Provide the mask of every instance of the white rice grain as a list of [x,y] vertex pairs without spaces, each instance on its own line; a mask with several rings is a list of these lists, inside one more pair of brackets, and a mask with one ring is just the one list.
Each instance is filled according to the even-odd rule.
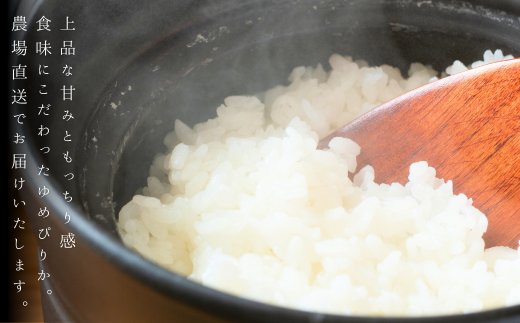
[[[483,233],[487,230],[488,222],[484,214],[472,206],[472,200],[462,194],[454,195],[452,182],[437,178],[435,170],[422,161],[411,165],[407,185],[374,183],[376,170],[367,165],[350,180],[348,174],[356,171],[360,146],[348,138],[333,138],[328,149],[316,150],[319,139],[371,109],[405,92],[435,80],[439,75],[430,67],[417,63],[411,64],[408,78],[403,78],[399,70],[390,66],[371,67],[365,62],[334,54],[329,61],[333,71],[325,72],[322,67],[296,67],[289,76],[290,86],[278,86],[265,92],[265,104],[255,97],[229,96],[217,110],[217,118],[190,127],[177,119],[174,130],[163,140],[169,152],[155,157],[143,195],[137,195],[120,210],[118,226],[124,243],[146,257],[175,272],[207,286],[236,295],[263,302],[302,310],[350,315],[393,316],[416,316],[464,313],[520,304],[520,250],[498,247],[484,250]],[[485,64],[514,57],[497,52],[485,51],[483,59],[467,66],[458,60],[444,72],[449,75]]]

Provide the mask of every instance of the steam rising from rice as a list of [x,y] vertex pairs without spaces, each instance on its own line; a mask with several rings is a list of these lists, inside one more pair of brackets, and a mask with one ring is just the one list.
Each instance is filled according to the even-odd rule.
[[[295,68],[289,78],[290,86],[278,86],[257,97],[231,96],[217,110],[218,117],[190,128],[179,120],[175,121],[175,130],[164,139],[170,153],[157,156],[151,168],[147,188],[121,209],[118,226],[124,242],[147,258],[200,283],[229,293],[272,304],[310,311],[360,315],[431,315],[477,311],[490,308],[520,304],[520,250],[501,247],[485,250],[482,235],[487,229],[487,219],[464,194],[454,195],[452,183],[435,177],[435,170],[424,161],[412,164],[407,185],[374,183],[374,169],[369,165],[359,171],[352,182],[347,174],[356,170],[356,156],[360,154],[360,147],[350,139],[334,138],[326,150],[316,150],[319,139],[382,103],[437,78],[438,72],[417,62],[411,65],[408,78],[403,78],[399,70],[391,66],[369,67],[367,63],[335,54],[329,59],[333,71],[325,72],[321,66]],[[466,67],[459,60],[445,70],[448,75],[487,63],[511,58],[499,51],[486,51],[483,60]]]

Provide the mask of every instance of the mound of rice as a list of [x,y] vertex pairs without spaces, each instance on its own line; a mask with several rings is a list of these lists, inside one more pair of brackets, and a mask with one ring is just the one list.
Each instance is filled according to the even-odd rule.
[[[489,222],[464,194],[453,195],[452,182],[436,178],[436,172],[424,161],[412,164],[407,185],[374,183],[374,169],[368,166],[359,171],[352,182],[347,173],[356,171],[356,156],[360,154],[360,146],[347,138],[334,138],[326,150],[316,150],[319,139],[380,104],[437,78],[438,72],[417,62],[411,65],[408,78],[403,78],[399,70],[390,66],[368,67],[368,63],[334,54],[330,57],[331,72],[325,72],[321,66],[295,68],[289,78],[290,86],[278,86],[257,97],[231,96],[217,110],[218,117],[196,125],[192,129],[177,119],[174,131],[165,138],[168,154],[157,156],[151,168],[147,186],[120,210],[118,226],[124,243],[149,259],[204,285],[254,300],[309,311],[353,315],[377,315],[411,316],[469,312],[498,307],[520,304],[520,250],[500,247],[484,250],[483,235]],[[483,61],[473,63],[470,67],[513,57],[486,50]],[[451,74],[469,69],[457,60],[445,73]]]

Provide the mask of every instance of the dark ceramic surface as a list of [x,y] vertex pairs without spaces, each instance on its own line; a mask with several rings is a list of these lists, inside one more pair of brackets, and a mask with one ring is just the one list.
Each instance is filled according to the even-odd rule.
[[[405,72],[411,62],[421,61],[439,70],[460,58],[465,64],[480,58],[485,49],[501,48],[505,53],[520,56],[520,1],[421,1],[401,0],[375,1],[357,0],[335,1],[241,1],[237,0],[215,1],[50,1],[24,2],[18,11],[36,20],[42,15],[61,22],[66,15],[74,19],[76,30],[72,35],[57,30],[44,36],[53,45],[72,38],[77,51],[76,57],[38,57],[29,61],[29,75],[38,75],[38,64],[49,65],[51,70],[58,70],[67,63],[73,66],[73,76],[66,78],[60,75],[30,80],[24,86],[32,97],[37,97],[40,84],[47,84],[50,93],[45,99],[56,112],[44,120],[32,112],[21,129],[14,123],[11,130],[25,133],[30,153],[28,157],[29,190],[24,191],[32,226],[37,235],[42,228],[51,227],[51,237],[38,241],[48,257],[39,265],[54,277],[41,286],[45,321],[134,322],[453,322],[520,322],[520,306],[473,314],[419,319],[346,317],[303,312],[266,305],[230,296],[194,283],[152,264],[123,246],[115,230],[115,220],[120,207],[129,201],[136,189],[145,185],[149,166],[155,153],[164,151],[162,140],[178,118],[190,125],[215,117],[215,109],[228,95],[251,94],[284,82],[294,66],[322,63],[326,68],[329,55],[336,53],[365,59],[371,64],[388,64],[400,67]],[[76,233],[76,249],[59,248],[61,234]],[[60,87],[71,84],[76,88],[73,103],[62,101]],[[29,30],[24,36],[30,44],[43,39],[41,34]],[[37,136],[36,129],[43,123],[53,131],[43,139]],[[43,199],[38,196],[38,187],[50,187],[53,193]],[[38,176],[39,165],[49,165],[51,177]],[[66,124],[62,119],[63,110],[70,110],[76,119]],[[52,212],[46,219],[37,216],[39,208],[45,206]],[[64,151],[70,151],[74,162],[69,164],[62,159]],[[65,130],[72,134],[74,143],[63,143]],[[67,204],[61,194],[67,190],[75,200]],[[66,181],[62,175],[70,172],[76,175],[75,181]],[[43,156],[38,149],[50,145],[52,152]],[[71,223],[64,225],[64,212],[71,214]],[[52,296],[45,293],[46,289],[53,289]],[[196,42],[198,34],[206,40]],[[33,110],[43,102],[34,102]]]

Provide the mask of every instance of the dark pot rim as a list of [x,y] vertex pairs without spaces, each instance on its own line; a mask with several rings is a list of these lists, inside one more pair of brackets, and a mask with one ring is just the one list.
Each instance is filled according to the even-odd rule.
[[[520,305],[466,314],[447,315],[423,317],[402,317],[348,316],[309,312],[276,306],[258,302],[235,296],[207,287],[176,274],[144,258],[128,248],[120,241],[105,233],[98,225],[87,219],[86,214],[78,209],[73,209],[62,199],[53,199],[47,204],[52,211],[50,216],[57,218],[58,210],[70,209],[70,216],[75,219],[66,225],[60,224],[65,228],[71,229],[83,242],[105,259],[127,273],[159,292],[198,309],[220,316],[236,320],[240,320],[255,314],[258,320],[282,320],[316,322],[384,322],[388,323],[409,322],[473,322],[477,321],[518,318],[520,321]],[[53,178],[36,176],[36,172],[32,170],[31,176],[27,177],[27,184],[30,188],[33,195],[37,196],[38,187],[45,186],[56,189],[60,186]],[[27,164],[42,165],[42,159],[33,141],[28,135],[26,143],[28,147]],[[518,7],[520,12],[519,2],[514,0],[505,0],[494,3],[493,8],[507,10]],[[40,6],[44,5],[44,0],[33,0],[27,20],[33,22]],[[14,123],[14,129],[21,133],[25,133],[20,125]],[[478,5],[483,1],[475,1]],[[142,53],[134,57],[139,57]]]

